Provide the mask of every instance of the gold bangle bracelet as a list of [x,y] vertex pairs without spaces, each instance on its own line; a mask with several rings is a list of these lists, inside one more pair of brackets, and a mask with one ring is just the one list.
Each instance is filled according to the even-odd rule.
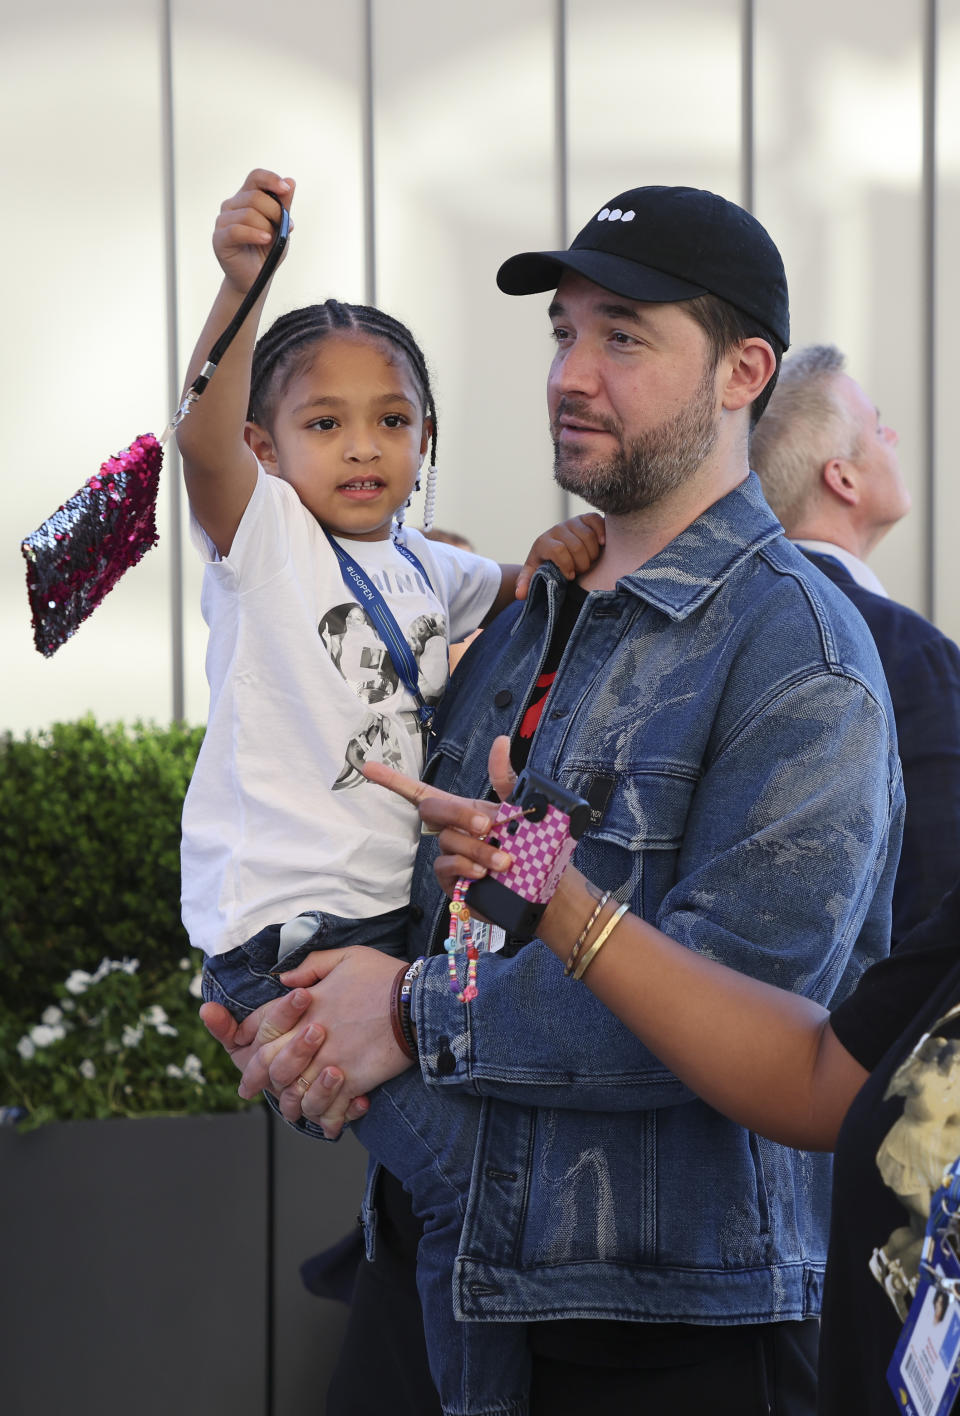
[[580,962],[573,975],[574,980],[581,980],[590,965],[604,944],[617,926],[628,909],[628,904],[622,904],[608,921],[595,941]]
[[572,972],[578,958],[581,949],[589,933],[599,916],[603,908],[611,896],[611,891],[604,892],[580,934],[564,967],[565,976],[569,976]]

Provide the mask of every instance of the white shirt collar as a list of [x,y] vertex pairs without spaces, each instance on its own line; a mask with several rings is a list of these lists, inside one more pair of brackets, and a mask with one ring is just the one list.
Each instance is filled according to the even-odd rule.
[[886,598],[890,597],[878,578],[866,563],[845,549],[832,543],[818,540],[797,539],[794,544],[812,552],[830,556],[841,563],[860,587]]

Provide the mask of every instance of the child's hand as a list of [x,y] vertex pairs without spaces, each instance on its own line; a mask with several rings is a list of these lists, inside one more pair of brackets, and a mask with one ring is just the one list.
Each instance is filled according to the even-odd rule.
[[587,571],[598,559],[605,541],[605,522],[601,515],[591,512],[556,525],[540,535],[534,543],[518,576],[515,593],[517,599],[525,599],[533,571],[544,561],[552,561],[569,581]]
[[277,202],[273,194],[289,209],[295,186],[293,179],[284,179],[266,169],[256,169],[248,175],[241,190],[222,204],[213,235],[214,251],[227,279],[240,294],[245,294],[255,281],[274,238],[278,214]]

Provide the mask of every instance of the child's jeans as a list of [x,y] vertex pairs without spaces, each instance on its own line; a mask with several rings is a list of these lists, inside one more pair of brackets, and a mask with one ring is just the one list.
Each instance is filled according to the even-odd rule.
[[[477,1097],[427,1087],[415,1066],[372,1092],[368,1114],[350,1127],[370,1154],[402,1183],[424,1228],[418,1251],[417,1280],[423,1312],[431,1374],[439,1392],[445,1416],[526,1416],[528,1409],[529,1363],[524,1324],[457,1322],[453,1310],[453,1268],[460,1240],[475,1151],[481,1102]],[[403,959],[405,909],[364,920],[347,920],[311,911],[318,929],[277,962],[281,926],[270,926],[231,952],[207,959],[203,975],[203,998],[223,1004],[239,1022],[257,1007],[288,992],[276,975],[297,966],[312,950],[367,944]],[[296,1128],[324,1140],[320,1128],[302,1118]],[[371,1335],[371,1360],[375,1360],[375,1335]]]

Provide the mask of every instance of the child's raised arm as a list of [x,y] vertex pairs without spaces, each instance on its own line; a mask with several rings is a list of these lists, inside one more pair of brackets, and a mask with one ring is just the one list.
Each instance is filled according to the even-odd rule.
[[[256,480],[256,460],[243,437],[249,397],[252,358],[265,291],[221,360],[211,381],[177,432],[187,491],[193,512],[221,555],[227,555]],[[275,235],[278,198],[289,208],[295,184],[261,168],[250,172],[241,190],[222,204],[213,235],[214,250],[225,276],[191,358],[184,386],[188,388],[201,369],[212,346],[229,323],[256,278]]]
[[501,565],[501,587],[492,607],[483,621],[484,626],[516,599],[525,599],[532,574],[543,561],[552,561],[569,581],[586,572],[599,558],[605,538],[605,524],[602,515],[591,512],[557,524],[539,536],[534,542],[523,566]]

